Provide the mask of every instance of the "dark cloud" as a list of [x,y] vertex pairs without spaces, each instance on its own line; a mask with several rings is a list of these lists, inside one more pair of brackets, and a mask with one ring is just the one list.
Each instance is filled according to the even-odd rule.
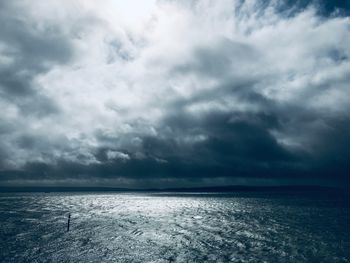
[[[256,115],[217,113],[212,113],[208,116],[199,118],[188,116],[180,116],[168,117],[163,124],[171,132],[159,132],[164,137],[150,136],[142,138],[142,144],[139,150],[142,154],[141,159],[137,154],[130,152],[123,152],[130,155],[131,159],[123,162],[116,160],[109,161],[107,154],[110,149],[99,149],[95,154],[100,163],[85,165],[74,162],[61,161],[54,165],[49,165],[37,163],[28,164],[25,168],[27,177],[31,179],[50,178],[104,178],[122,177],[136,179],[142,179],[167,178],[171,181],[179,179],[190,180],[194,177],[212,178],[225,176],[230,177],[279,177],[280,173],[289,174],[296,171],[296,167],[301,160],[297,153],[290,152],[279,145],[267,130],[279,125],[275,117],[262,114]],[[20,143],[22,147],[30,148],[34,145],[32,138],[22,138]],[[188,136],[187,140],[180,139]]]
[[[215,4],[204,1],[177,1],[173,10],[178,16],[172,28],[169,9],[164,8],[167,18],[164,23],[161,15],[153,19],[145,30],[150,33],[135,37],[138,41],[127,40],[132,34],[121,29],[94,10],[88,14],[97,18],[88,20],[88,26],[77,29],[71,21],[65,22],[34,17],[18,1],[8,2],[1,1],[0,6],[0,59],[0,106],[5,110],[0,119],[0,185],[96,185],[134,187],[160,187],[232,184],[236,183],[255,184],[267,182],[278,184],[282,181],[317,184],[322,182],[349,186],[350,154],[350,121],[348,117],[349,47],[349,22],[343,17],[348,15],[349,5],[339,1],[232,1],[232,10],[227,9],[228,2]],[[184,25],[178,26],[181,17]],[[157,22],[162,25],[157,32]]]
[[[326,17],[335,15],[339,16],[348,16],[350,13],[350,5],[348,1],[336,0],[280,0],[276,1],[272,0],[268,0],[266,1],[262,1],[258,2],[260,13],[264,12],[265,8],[271,8],[272,5],[279,13],[281,13],[285,16],[294,16],[308,8],[312,7],[316,7],[317,14],[322,16],[326,16]],[[239,7],[244,7],[246,0],[239,0]],[[237,11],[238,12],[242,9],[238,8]]]
[[0,12],[0,21],[1,25],[0,32],[1,37],[0,42],[2,56],[6,59],[0,66],[0,86],[1,98],[15,105],[22,110],[24,114],[44,115],[52,113],[58,110],[53,100],[40,92],[34,80],[35,77],[46,72],[54,65],[68,62],[72,56],[72,45],[70,41],[60,29],[57,25],[43,24],[34,21],[27,14],[23,7],[16,1],[6,2],[2,0]]

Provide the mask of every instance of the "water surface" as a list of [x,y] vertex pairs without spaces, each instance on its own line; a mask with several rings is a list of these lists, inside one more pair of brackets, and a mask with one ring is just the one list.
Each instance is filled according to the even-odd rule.
[[[260,193],[256,194],[204,194],[110,193],[38,193],[32,194],[18,193],[2,193],[0,197],[0,262],[350,262],[350,208],[348,200],[338,196],[303,196]],[[72,213],[70,231],[66,231],[68,212]]]

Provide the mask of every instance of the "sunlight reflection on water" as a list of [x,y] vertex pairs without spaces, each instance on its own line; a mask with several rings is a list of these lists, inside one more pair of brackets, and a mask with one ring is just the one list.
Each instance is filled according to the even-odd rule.
[[[0,194],[1,230],[1,259],[5,262],[187,262],[264,262],[306,262],[313,261],[336,262],[349,262],[350,236],[349,230],[350,214],[348,202],[336,199],[298,198],[287,196],[274,197],[254,196],[241,196],[218,194],[153,194],[149,193],[109,194],[51,194]],[[67,214],[72,214],[70,232],[66,232]]]

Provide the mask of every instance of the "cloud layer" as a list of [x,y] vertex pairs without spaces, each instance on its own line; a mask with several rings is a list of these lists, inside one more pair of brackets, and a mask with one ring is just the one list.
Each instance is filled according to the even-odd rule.
[[142,1],[132,1],[128,4],[116,1],[56,1],[9,1],[0,3],[0,158],[0,185],[109,185],[126,187],[158,187],[237,184],[305,183],[349,185],[350,137],[350,33],[349,6],[343,1],[301,1],[291,4],[284,1],[220,1]]

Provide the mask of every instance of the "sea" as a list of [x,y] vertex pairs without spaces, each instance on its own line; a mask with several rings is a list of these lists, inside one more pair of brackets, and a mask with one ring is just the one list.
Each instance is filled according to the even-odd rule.
[[[0,262],[174,262],[350,262],[350,199],[342,195],[282,193],[186,193],[142,192],[112,193],[100,192],[78,192],[74,193],[0,193]],[[69,232],[67,227],[70,213]]]

